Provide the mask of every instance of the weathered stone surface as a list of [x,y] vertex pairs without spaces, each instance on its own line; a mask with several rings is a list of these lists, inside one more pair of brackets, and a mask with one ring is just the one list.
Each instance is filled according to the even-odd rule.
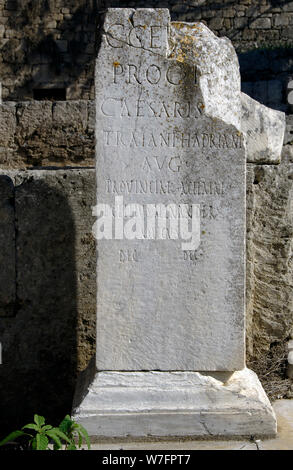
[[288,115],[290,116],[286,116],[286,126],[284,140],[284,145],[291,144],[292,147],[293,145],[293,115]]
[[[0,325],[3,363],[0,369],[0,394],[1,426],[11,427],[20,426],[29,421],[36,410],[41,410],[51,422],[59,422],[71,408],[76,376],[77,372],[86,368],[95,351],[96,271],[95,241],[91,233],[91,228],[93,223],[92,210],[95,199],[95,179],[94,170],[41,171],[8,172],[15,185],[15,220],[17,260],[16,280],[11,284],[16,289],[15,318],[2,318]],[[3,259],[7,277],[10,264],[7,260]],[[6,289],[9,294],[10,285],[6,282]]]
[[53,102],[39,101],[41,102],[22,103],[18,106],[17,111],[19,122],[16,135],[16,141],[19,147],[19,151],[23,156],[26,161],[30,162],[34,166],[44,166],[55,165],[60,166],[69,165],[73,166],[82,162],[84,166],[88,164],[88,158],[92,159],[94,145],[92,132],[88,132],[87,125],[87,102],[80,101],[63,102],[51,103]]
[[[96,68],[97,131],[97,202],[114,206],[114,195],[124,196],[125,203],[154,204],[201,204],[200,247],[182,251],[182,240],[98,240],[98,271],[97,370],[236,370],[244,367],[244,255],[245,155],[239,128],[241,107],[239,69],[236,55],[229,40],[219,39],[202,24],[171,23],[171,40],[167,42],[168,11],[118,9],[110,11],[105,20],[103,37]],[[133,27],[140,31],[139,39],[135,36]],[[116,23],[124,26],[115,28]]]
[[290,340],[288,343],[288,356],[287,363],[288,361],[286,373],[288,378],[293,379],[293,340]]
[[[281,0],[273,5],[249,1],[241,2],[203,1],[193,0],[186,2],[175,0],[166,0],[162,3],[158,0],[134,0],[122,1],[104,0],[100,3],[83,0],[76,0],[70,3],[66,2],[66,8],[63,8],[65,1],[51,1],[44,4],[38,3],[32,8],[28,0],[14,3],[13,10],[7,9],[7,2],[0,3],[0,42],[1,78],[3,82],[3,99],[23,100],[33,98],[33,90],[40,87],[66,88],[66,95],[69,100],[94,98],[94,76],[93,72],[95,55],[94,43],[95,39],[95,22],[100,20],[105,9],[118,4],[122,7],[170,7],[172,20],[181,21],[204,21],[210,29],[221,36],[228,36],[238,50],[249,50],[258,48],[274,50],[283,45],[285,50],[292,42],[292,13],[287,3]],[[268,68],[264,69],[264,74],[271,76],[278,60],[270,63]],[[61,10],[68,10],[66,14]]]
[[267,351],[274,342],[285,342],[292,330],[293,292],[292,274],[293,270],[292,259],[293,222],[292,214],[293,194],[293,186],[292,182],[293,168],[292,163],[283,162],[279,165],[248,165],[247,191],[247,205],[248,209],[247,226],[247,333],[248,356],[258,359]]
[[7,176],[1,176],[0,177],[0,267],[0,317],[7,316],[12,316],[15,310],[15,256],[15,232],[14,199],[14,188],[11,179]]
[[280,163],[282,149],[286,125],[284,113],[271,109],[257,102],[243,92],[241,96],[242,106],[242,113],[241,128],[246,137],[247,161],[254,163]]
[[49,101],[7,102],[0,104],[0,158],[1,168],[12,169],[27,168],[45,166],[64,166],[79,167],[94,166],[94,132],[93,117],[94,103],[90,101],[81,101],[59,101],[54,103]]
[[203,100],[203,110],[205,115],[222,120],[224,115],[225,123],[233,125],[240,129],[241,117],[240,86],[240,80],[239,65],[236,53],[230,41],[226,38],[218,38],[203,23],[193,23],[189,24],[174,22],[170,24],[171,30],[171,35],[169,41],[169,50],[168,58],[176,60],[179,63],[190,65],[196,68],[196,77],[199,87],[198,91]]
[[194,372],[100,372],[97,376],[80,408],[76,410],[75,418],[94,436],[113,437],[125,437],[129,436],[142,437],[153,436],[186,437],[190,436],[211,438],[215,436],[228,437],[243,436],[267,437],[276,435],[276,419],[270,404],[255,374],[247,369],[233,373],[229,378],[215,378]]
[[15,154],[16,146],[14,140],[15,133],[16,129],[16,122],[15,103],[9,103],[5,102],[7,103],[0,104],[0,156],[1,166],[5,165],[6,167],[10,168],[10,161],[15,159]]

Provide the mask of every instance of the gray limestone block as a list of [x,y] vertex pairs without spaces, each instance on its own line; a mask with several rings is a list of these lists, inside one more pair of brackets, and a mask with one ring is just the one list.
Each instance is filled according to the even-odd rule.
[[12,102],[6,102],[0,104],[0,146],[11,146],[13,142],[16,125],[16,103]]
[[[35,171],[25,171],[16,175],[16,196],[15,201],[17,236],[17,253],[18,267],[17,274],[18,296],[23,318],[30,314],[33,321],[32,328],[38,324],[39,332],[36,342],[36,349],[41,348],[37,343],[43,333],[44,343],[50,352],[55,348],[62,350],[62,335],[75,351],[75,356],[77,361],[77,339],[75,331],[79,323],[81,333],[79,339],[83,353],[78,355],[82,358],[83,367],[90,355],[86,350],[91,341],[87,344],[93,331],[91,326],[95,320],[93,313],[95,309],[95,242],[91,232],[93,220],[91,213],[95,195],[94,170],[85,170]],[[56,337],[51,345],[50,341],[51,331],[56,331]],[[30,354],[35,355],[34,348],[30,347]]]
[[257,18],[250,23],[250,28],[255,29],[270,29],[271,27],[271,19],[267,17],[260,17],[262,18]]
[[88,103],[88,128],[90,131],[94,133],[95,127],[95,101],[93,100],[89,100]]
[[38,410],[42,410],[47,419],[58,422],[71,408],[77,372],[85,369],[95,353],[96,299],[96,264],[95,241],[91,233],[93,221],[92,208],[95,202],[95,170],[68,170],[14,171],[7,172],[15,186],[15,225],[16,241],[9,231],[10,204],[5,199],[9,194],[9,184],[3,185],[1,215],[6,217],[1,239],[1,302],[4,295],[14,301],[8,280],[10,265],[10,249],[13,257],[12,242],[16,247],[17,271],[11,274],[12,286],[16,286],[15,318],[3,318],[0,324],[3,363],[0,368],[0,387],[1,418],[10,422],[15,415],[22,425]]
[[203,24],[171,23],[167,9],[110,9],[106,16],[103,36],[96,67],[96,134],[97,202],[114,206],[114,196],[123,196],[125,203],[148,204],[196,204],[200,206],[200,245],[183,249],[179,239],[151,240],[146,238],[98,240],[97,276],[98,280],[97,341],[97,370],[236,370],[244,367],[244,291],[245,175],[246,156],[240,129],[241,106],[240,76],[237,56],[230,41],[224,38],[218,38]]
[[15,144],[14,139],[16,128],[16,103],[12,102],[6,102],[0,104],[0,159],[1,165],[5,165],[9,167],[11,165],[11,161],[15,158],[16,145]]
[[81,125],[81,127],[85,129],[87,127],[88,113],[87,107],[88,109],[87,101],[83,100],[79,100],[75,101],[72,100],[68,101],[57,101],[53,104],[52,111],[52,118],[56,126],[68,125],[72,125],[74,123]]
[[241,128],[245,136],[247,155],[247,161],[254,163],[280,163],[282,149],[285,131],[285,113],[271,109],[257,102],[247,95],[243,93],[241,94],[242,108]]
[[293,341],[292,339],[288,342],[287,346],[288,350],[287,367],[286,374],[288,378],[293,379]]
[[30,134],[35,131],[42,127],[42,124],[46,123],[48,126],[52,121],[52,102],[48,101],[28,101],[26,102],[21,102],[17,104],[17,111],[16,111],[18,126],[18,132],[24,134]]
[[248,295],[247,318],[248,356],[257,358],[269,350],[271,344],[275,342],[283,342],[290,334],[292,327],[293,297],[293,278],[292,251],[293,229],[292,207],[293,201],[293,164],[282,162],[280,165],[249,165],[249,171],[251,175],[248,179],[248,202],[249,213],[247,219],[247,262],[250,269],[247,274],[248,282]]
[[13,316],[15,311],[16,292],[15,273],[15,225],[14,202],[14,188],[12,180],[7,176],[1,175],[0,178],[0,267],[0,317],[7,316]]
[[287,362],[288,362],[287,367],[286,373],[288,378],[293,379],[293,351],[289,351]]
[[55,103],[44,101],[22,102],[18,104],[17,111],[18,124],[15,135],[15,141],[18,147],[18,154],[26,166],[75,166],[84,165],[91,166],[93,161],[94,147],[93,133],[88,126],[88,103],[84,100],[77,101],[58,101]]
[[73,417],[88,430],[90,436],[111,438],[116,437],[187,437],[212,439],[214,437],[231,438],[240,437],[272,437],[276,435],[276,420],[274,412],[255,373],[246,368],[222,378],[193,372],[98,372],[81,405],[75,409]]
[[286,116],[286,127],[284,141],[284,145],[289,144],[293,145],[293,115],[288,115],[290,116]]

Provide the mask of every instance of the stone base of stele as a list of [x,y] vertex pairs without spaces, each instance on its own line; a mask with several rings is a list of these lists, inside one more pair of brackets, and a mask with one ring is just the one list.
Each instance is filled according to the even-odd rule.
[[252,371],[246,368],[240,371],[211,373],[187,372],[98,372],[79,405],[74,408],[73,417],[86,428],[90,436],[105,438],[163,438],[180,437],[204,439],[250,437],[271,437],[276,435],[276,416],[256,374]]

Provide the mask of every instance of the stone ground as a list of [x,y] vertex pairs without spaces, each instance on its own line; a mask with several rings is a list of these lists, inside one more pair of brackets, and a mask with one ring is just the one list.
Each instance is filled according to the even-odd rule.
[[126,442],[116,441],[104,441],[100,443],[92,444],[92,450],[181,450],[293,450],[293,400],[287,399],[282,399],[274,402],[273,405],[277,418],[278,426],[278,433],[276,439],[261,440],[249,441],[251,440],[209,441],[187,440],[177,440],[161,442],[157,441],[140,442],[130,441]]

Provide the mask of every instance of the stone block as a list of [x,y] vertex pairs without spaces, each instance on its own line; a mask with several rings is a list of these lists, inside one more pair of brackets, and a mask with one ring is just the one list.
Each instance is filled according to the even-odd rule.
[[[16,103],[7,101],[0,104],[0,163],[2,166],[11,167],[16,162],[20,162],[16,151],[17,148],[14,140],[16,129]],[[3,98],[5,98],[5,92],[6,88],[4,87],[2,88],[3,94]]]
[[220,30],[223,26],[223,18],[216,16],[209,20],[209,27],[213,30]]
[[257,163],[278,163],[280,162],[285,130],[285,114],[262,105],[243,93],[242,96],[242,130],[246,137],[247,161]]
[[234,27],[238,29],[241,28],[239,29],[246,27],[248,21],[246,17],[242,17],[238,18],[235,18],[234,21]]
[[75,101],[73,99],[69,101],[57,101],[53,104],[52,111],[52,118],[56,127],[58,126],[62,127],[64,125],[76,126],[80,128],[86,129],[87,125],[87,120],[88,116],[87,111],[87,101],[83,100],[79,100]]
[[250,28],[255,29],[270,29],[271,27],[271,19],[267,17],[261,17],[253,20],[250,24]]
[[249,295],[252,301],[247,309],[247,337],[250,345],[248,355],[258,360],[268,353],[272,343],[284,343],[291,333],[292,325],[293,292],[292,273],[292,241],[293,235],[292,196],[292,182],[293,172],[292,163],[284,161],[283,156],[280,165],[248,165],[252,174],[248,182],[250,205],[248,220],[247,247],[247,258],[252,267],[248,274],[252,291]]
[[13,146],[15,130],[16,130],[16,104],[13,102],[5,102],[0,104],[0,147],[11,147]]
[[80,408],[76,409],[74,418],[88,430],[89,434],[97,437],[124,437],[133,436],[141,438],[151,437],[178,437],[209,438],[216,437],[229,438],[237,436],[246,437],[268,437],[276,435],[276,418],[268,399],[263,391],[256,374],[247,369],[231,374],[213,377],[194,372],[131,372],[127,373],[115,372],[100,372],[97,376]]
[[[98,246],[98,277],[100,284],[98,304],[97,361],[97,370],[235,370],[244,367],[243,318],[244,306],[244,192],[245,154],[238,125],[240,116],[240,78],[236,53],[227,39],[219,39],[203,24],[196,24],[191,31],[184,23],[171,23],[171,53],[166,60],[168,14],[160,9],[162,18],[156,39],[157,61],[149,52],[149,36],[144,34],[144,49],[125,45],[126,50],[112,57],[120,40],[105,37],[96,69],[97,203],[114,204],[114,194],[122,195],[125,199],[144,205],[149,201],[155,204],[164,204],[171,199],[173,204],[181,204],[185,198],[201,204],[201,225],[202,239],[200,248],[185,248],[192,253],[184,253],[178,239],[164,242],[145,240],[101,240]],[[140,24],[152,25],[154,10],[136,10],[133,21]],[[113,10],[112,24],[119,22],[129,28],[129,10]],[[130,70],[130,84],[128,64],[137,64],[138,59],[143,61],[139,76]],[[224,189],[221,198],[215,189],[202,190],[200,180],[210,188],[218,184]],[[196,90],[191,84],[194,79],[194,67],[201,70]],[[175,138],[171,153],[167,158],[165,146],[171,150],[170,132]],[[172,168],[179,150],[182,155],[182,163]],[[229,242],[217,238],[216,233],[228,234]],[[212,142],[203,144],[204,134],[211,136]],[[135,91],[141,82],[139,102]],[[156,105],[150,108],[154,92]],[[164,335],[171,326],[173,335]],[[209,191],[209,204],[204,196]],[[179,110],[172,109],[176,101]],[[223,347],[229,339],[229,347]],[[117,157],[113,161],[113,151]],[[196,150],[198,158],[193,157]]]
[[52,123],[52,102],[48,101],[29,101],[18,103],[16,113],[18,124],[17,132],[23,134],[31,134],[41,128],[45,122],[47,126]]
[[12,180],[8,176],[0,175],[0,263],[1,267],[0,274],[0,317],[13,316],[15,311],[16,293],[15,270],[15,225],[14,202],[14,188]]
[[292,26],[287,26],[289,27],[284,27],[281,32],[281,34],[282,38],[291,39],[293,39],[293,30]]
[[[17,296],[14,305],[16,318],[2,318],[0,326],[3,360],[0,370],[1,386],[1,420],[15,420],[15,412],[21,421],[26,423],[37,409],[41,409],[51,422],[58,422],[71,407],[77,372],[86,369],[95,351],[95,316],[96,304],[95,241],[91,233],[91,228],[93,223],[92,208],[95,202],[95,177],[94,170],[70,170],[53,170],[9,171],[8,173],[15,186],[15,228],[18,238],[13,241],[13,234],[9,233],[9,221],[6,216],[5,226],[1,232],[9,237],[5,242],[6,252],[1,252],[1,261],[5,268],[1,270],[1,281],[6,280],[5,289],[8,297],[10,286],[8,282],[10,263],[8,256],[9,241],[14,242],[17,252],[17,265],[16,280],[14,275],[14,284],[17,288]],[[6,208],[14,208],[7,203],[4,194],[0,211],[3,217],[8,214]],[[58,381],[55,377],[58,369]],[[19,404],[20,393],[22,398]]]
[[289,22],[289,18],[288,15],[284,14],[274,15],[274,26],[279,27],[288,26]]
[[226,8],[228,9],[224,10],[223,16],[226,18],[234,18],[235,16],[235,10],[231,8]]
[[93,100],[89,100],[88,103],[88,127],[90,131],[94,132],[95,128],[95,101]]
[[46,101],[42,101],[22,102],[17,105],[17,115],[19,122],[15,132],[16,155],[21,159],[22,165],[45,166],[53,165],[62,166],[65,164],[69,166],[93,166],[94,141],[92,132],[88,127],[88,121],[87,100],[76,101],[70,100],[65,102],[59,101],[54,103]]
[[[203,24],[170,23],[169,11],[161,9],[109,9],[106,14],[96,68],[96,150],[97,206],[94,213],[97,217],[94,233],[98,241],[97,272],[98,277],[96,375],[78,407],[80,396],[76,396],[74,417],[89,429],[90,435],[108,437],[181,436],[274,435],[277,429],[273,411],[255,375],[245,369],[232,374],[231,371],[244,368],[244,277],[245,177],[246,157],[241,129],[241,99],[239,65],[234,49],[227,38],[219,39]],[[197,210],[197,237],[191,244],[183,245],[174,221],[174,207],[181,207],[186,198]],[[168,235],[163,235],[149,221],[146,210],[147,230],[143,213],[150,203],[157,213],[153,221],[163,223],[162,207],[172,201],[173,216],[169,213]],[[222,192],[212,190],[213,185],[221,182]],[[174,156],[181,155],[174,168]],[[136,217],[131,221],[134,209]]]
[[49,21],[45,23],[45,29],[56,29],[57,27],[57,22],[54,20],[50,21]]
[[285,3],[282,8],[283,8],[283,11],[288,12],[293,12],[293,2],[287,2],[289,3]]
[[289,144],[293,145],[293,115],[289,116],[286,116],[286,127],[284,139],[284,145]]
[[287,362],[288,362],[287,367],[287,372],[286,370],[287,376],[288,378],[293,379],[293,350],[289,351]]

